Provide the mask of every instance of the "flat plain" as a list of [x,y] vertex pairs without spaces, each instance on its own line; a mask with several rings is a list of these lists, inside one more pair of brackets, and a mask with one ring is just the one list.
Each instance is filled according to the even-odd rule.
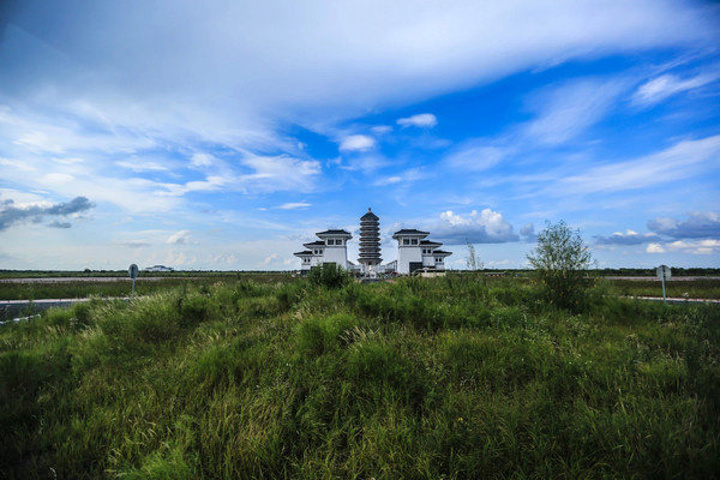
[[[391,283],[319,285],[302,278],[270,281],[238,277],[167,285],[128,302],[95,300],[64,310],[49,310],[33,320],[0,325],[0,474],[5,478],[292,478],[717,478],[720,464],[720,305],[667,305],[620,297],[625,287],[602,281],[573,312],[548,305],[530,278],[453,274],[436,279],[402,278]],[[713,292],[717,284],[698,286],[698,291]]]

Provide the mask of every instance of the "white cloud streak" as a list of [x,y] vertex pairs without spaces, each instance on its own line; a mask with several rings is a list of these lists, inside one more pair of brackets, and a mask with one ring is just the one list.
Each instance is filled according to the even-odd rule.
[[428,113],[422,114],[417,114],[410,117],[398,119],[397,124],[403,127],[412,127],[427,128],[431,128],[435,127],[438,123],[436,116],[432,114]]
[[657,104],[670,97],[675,95],[702,87],[716,81],[720,78],[720,72],[705,73],[683,79],[676,75],[672,74],[665,74],[648,81],[638,88],[633,97],[633,102],[643,106],[651,106]]

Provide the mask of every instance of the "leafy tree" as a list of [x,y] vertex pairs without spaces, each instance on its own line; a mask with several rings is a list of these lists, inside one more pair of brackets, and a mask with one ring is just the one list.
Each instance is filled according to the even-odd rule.
[[594,282],[587,272],[592,262],[592,258],[579,233],[570,229],[563,220],[554,225],[548,222],[545,229],[539,233],[535,250],[527,258],[534,269],[546,296],[550,303],[562,308],[576,309],[581,306],[586,297],[587,292]]

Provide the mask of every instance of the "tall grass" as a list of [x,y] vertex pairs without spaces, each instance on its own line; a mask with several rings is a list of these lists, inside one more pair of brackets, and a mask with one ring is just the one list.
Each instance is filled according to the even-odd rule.
[[351,284],[331,289],[304,281],[267,286],[245,281],[169,290],[127,303],[95,301],[66,310],[50,310],[37,319],[0,327],[0,477],[15,478],[253,478],[718,478],[720,459],[720,309],[716,306],[667,306],[595,295],[587,311],[576,315],[548,305],[534,285],[505,279],[487,283],[451,275],[435,279],[402,279],[393,284]]

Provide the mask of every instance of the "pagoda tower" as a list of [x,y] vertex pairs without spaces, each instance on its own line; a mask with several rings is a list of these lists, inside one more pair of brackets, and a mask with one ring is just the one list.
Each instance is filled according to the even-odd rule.
[[369,208],[367,213],[361,217],[360,238],[360,257],[358,261],[365,266],[366,271],[372,270],[374,266],[379,265],[382,261],[380,252],[379,219]]

